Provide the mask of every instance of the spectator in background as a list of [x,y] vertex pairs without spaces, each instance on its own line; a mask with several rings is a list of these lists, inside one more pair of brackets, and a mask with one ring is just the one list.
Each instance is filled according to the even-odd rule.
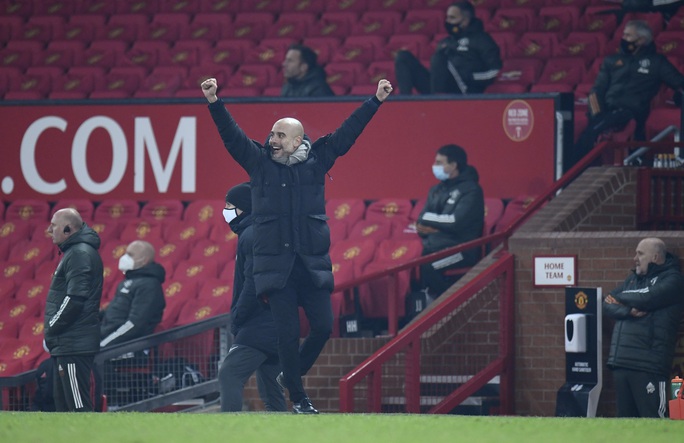
[[[426,203],[416,223],[416,229],[423,242],[423,255],[434,253],[481,237],[483,233],[485,211],[483,191],[478,182],[479,176],[476,169],[467,163],[467,154],[462,147],[452,144],[440,147],[437,151],[432,169],[435,178],[441,182],[430,189]],[[480,258],[480,248],[473,248],[422,266],[420,271],[422,286],[427,289],[430,297],[435,298],[439,296],[459,278],[445,275],[445,270],[473,266]]]
[[276,380],[281,370],[278,354],[278,337],[272,315],[266,304],[262,303],[257,299],[253,275],[253,238],[251,208],[251,196],[249,183],[243,183],[230,188],[225,197],[224,219],[238,236],[238,242],[231,309],[231,331],[235,338],[227,356],[221,364],[219,372],[219,382],[222,412],[236,412],[242,410],[244,384],[255,371],[259,393],[267,411],[286,411],[286,404],[282,389]]
[[100,325],[101,347],[120,343],[151,334],[162,319],[165,303],[162,285],[165,279],[165,271],[163,267],[154,261],[155,255],[154,247],[146,241],[135,240],[128,245],[125,254],[121,256],[118,267],[124,274],[125,278],[118,286],[114,297],[105,310],[100,312]]
[[623,13],[636,12],[660,12],[667,22],[678,10],[684,1],[684,0],[617,0],[621,4]]
[[674,355],[678,329],[684,309],[684,280],[680,271],[679,258],[667,252],[665,243],[659,238],[645,238],[639,242],[634,259],[635,268],[622,284],[608,294],[603,301],[603,315],[615,320],[607,365],[613,372],[617,404],[617,416],[622,417],[665,417],[668,397],[668,383]]
[[317,54],[310,48],[301,44],[296,44],[289,47],[282,65],[282,70],[286,81],[282,88],[281,93],[281,97],[319,97],[334,96],[334,93],[328,84],[326,78],[326,74],[324,70],[317,62]]
[[474,7],[468,1],[454,2],[447,8],[445,26],[449,35],[438,43],[436,50],[430,61],[430,70],[426,69],[417,57],[408,51],[402,50],[397,53],[395,61],[395,73],[400,94],[411,95],[414,88],[421,94],[439,94],[443,93],[460,94],[483,93],[488,86],[494,82],[502,66],[499,46],[484,29],[482,21],[476,17]]
[[46,301],[44,326],[45,346],[53,360],[53,379],[55,408],[57,412],[93,412],[93,405],[91,390],[91,379],[95,354],[99,351],[100,334],[98,314],[102,292],[103,276],[103,264],[98,252],[100,241],[98,234],[84,223],[78,211],[70,207],[56,211],[47,230],[54,244],[58,246],[62,257],[54,273]]
[[565,159],[565,171],[569,169],[582,159],[594,146],[599,136],[608,130],[622,130],[632,119],[636,123],[634,140],[646,140],[645,124],[650,112],[650,104],[663,83],[675,90],[675,102],[679,103],[684,85],[684,76],[670,63],[666,57],[656,52],[652,31],[646,22],[639,20],[626,22],[624,29],[619,52],[605,57],[588,98],[588,124],[577,140],[570,156]]
[[[254,278],[257,296],[268,301],[278,332],[279,356],[283,370],[283,379],[293,403],[293,412],[300,414],[318,414],[303,388],[302,377],[313,365],[331,334],[333,317],[331,303],[333,285],[332,264],[329,256],[330,233],[325,212],[325,189],[326,175],[338,158],[347,153],[380,107],[392,91],[390,81],[380,79],[375,96],[367,100],[348,117],[336,131],[320,138],[312,144],[305,140],[303,124],[294,118],[281,118],[273,124],[267,148],[252,140],[241,130],[217,95],[218,86],[215,78],[209,78],[200,85],[209,104],[208,108],[227,151],[250,176],[252,193],[252,211],[254,218]],[[298,306],[302,306],[310,325],[310,333],[300,347],[300,331]]]

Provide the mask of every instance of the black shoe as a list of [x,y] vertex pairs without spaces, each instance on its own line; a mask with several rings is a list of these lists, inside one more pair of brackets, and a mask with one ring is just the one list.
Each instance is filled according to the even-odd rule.
[[318,410],[314,408],[308,397],[304,397],[300,402],[295,402],[293,405],[293,414],[319,414]]
[[280,372],[276,378],[276,381],[283,391],[285,391],[286,387],[285,385],[284,376],[282,372]]

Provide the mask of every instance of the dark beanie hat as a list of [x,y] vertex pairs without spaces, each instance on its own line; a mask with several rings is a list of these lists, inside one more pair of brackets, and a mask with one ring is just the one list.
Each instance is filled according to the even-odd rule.
[[251,190],[249,182],[245,182],[237,185],[231,188],[227,193],[225,199],[226,203],[230,203],[242,211],[247,213],[251,213]]

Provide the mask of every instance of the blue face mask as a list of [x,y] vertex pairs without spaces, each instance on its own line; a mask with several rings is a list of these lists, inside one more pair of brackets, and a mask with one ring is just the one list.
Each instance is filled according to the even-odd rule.
[[447,180],[449,178],[449,174],[445,172],[444,167],[443,165],[433,165],[432,167],[432,171],[436,179],[440,180],[441,181]]

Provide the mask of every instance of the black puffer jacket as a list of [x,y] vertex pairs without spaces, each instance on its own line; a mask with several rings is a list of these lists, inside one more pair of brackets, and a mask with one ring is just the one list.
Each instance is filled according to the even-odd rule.
[[467,87],[466,91],[461,91],[462,93],[481,92],[489,85],[495,81],[498,74],[502,67],[502,62],[498,45],[484,29],[481,19],[473,18],[468,26],[455,36],[450,35],[439,42],[437,46],[436,52],[445,52],[453,66]]
[[[650,264],[646,275],[640,276],[633,272],[624,283],[610,293],[621,305],[603,303],[603,314],[616,320],[613,331],[608,362],[610,368],[624,368],[656,374],[669,377],[673,359],[678,329],[684,307],[684,280],[680,272],[678,258],[668,253],[664,265]],[[642,317],[633,317],[628,314],[633,307],[648,314]]]
[[125,272],[125,280],[118,284],[115,296],[103,313],[100,327],[101,339],[101,347],[120,343],[153,333],[156,326],[161,322],[165,306],[165,302],[162,284],[165,279],[165,269],[154,261],[141,268]]
[[[442,181],[430,189],[426,203],[418,219],[417,223],[437,229],[438,232],[430,234],[421,234],[423,245],[423,256],[482,237],[484,221],[484,200],[483,191],[479,184],[479,176],[476,169],[468,165],[456,178]],[[480,257],[479,249],[464,251],[464,259],[458,266],[469,266],[475,263]]]
[[103,265],[97,250],[100,245],[100,239],[97,233],[84,223],[81,229],[59,246],[63,256],[53,276],[46,302],[44,321],[44,334],[47,348],[52,356],[94,354],[99,351],[100,337],[98,315],[103,283]]
[[317,66],[312,71],[307,73],[302,79],[288,79],[286,83],[282,86],[281,95],[283,97],[321,97],[334,96],[334,93],[327,82],[325,72],[321,67]]
[[668,60],[664,55],[656,53],[656,44],[652,43],[640,49],[636,54],[627,54],[623,52],[607,56],[602,63],[593,87],[592,92],[596,94],[600,107],[593,112],[609,111],[623,108],[631,111],[639,124],[643,124],[650,111],[650,102],[658,92],[663,82],[672,89],[681,89],[684,85],[684,77]]
[[231,304],[231,331],[235,336],[234,344],[248,346],[264,353],[273,361],[278,360],[277,335],[272,313],[257,299],[253,276],[253,242],[252,215],[245,215],[241,220],[236,219],[229,225],[238,236],[238,241],[232,303]]
[[271,160],[270,150],[247,137],[230,115],[220,99],[208,106],[228,153],[250,174],[254,239],[254,277],[257,295],[267,294],[271,290],[284,288],[298,254],[311,274],[315,287],[333,290],[332,264],[328,253],[330,245],[330,232],[325,211],[325,176],[338,157],[346,154],[379,108],[381,103],[375,96],[365,102],[348,117],[336,131],[320,138],[314,143],[306,161],[289,166]]

